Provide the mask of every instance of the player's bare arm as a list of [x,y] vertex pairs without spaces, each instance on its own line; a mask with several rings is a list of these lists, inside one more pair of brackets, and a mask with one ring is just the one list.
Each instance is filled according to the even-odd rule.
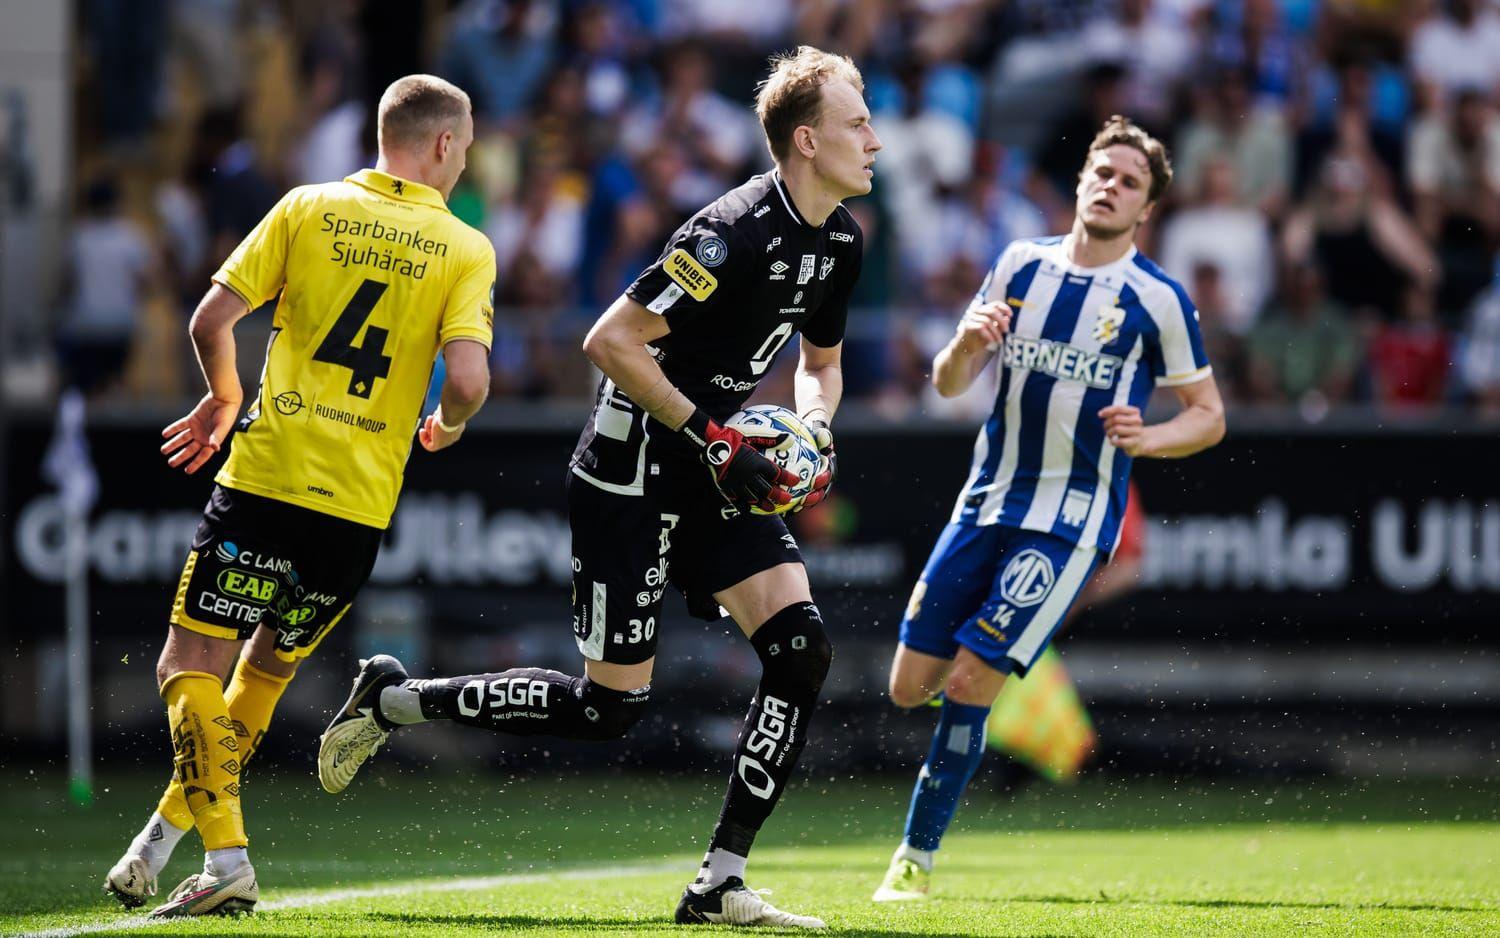
[[668,334],[670,330],[664,319],[623,294],[591,328],[582,346],[586,355],[620,390],[655,419],[674,430],[679,430],[702,450],[702,455],[724,495],[733,501],[769,507],[774,504],[786,504],[792,497],[785,487],[798,481],[795,475],[780,468],[755,450],[754,443],[736,430],[723,427],[711,419],[669,381],[646,346]]
[[238,415],[244,398],[236,367],[236,349],[233,333],[234,324],[251,311],[249,305],[232,291],[215,282],[209,289],[191,317],[189,332],[208,390],[191,412],[164,428],[162,434],[166,441],[160,449],[172,468],[183,468],[188,475],[194,473],[221,449]]
[[942,397],[954,397],[967,390],[999,348],[1010,325],[1010,309],[1003,302],[990,302],[971,306],[963,315],[952,339],[934,358],[932,383]]
[[843,390],[842,355],[842,342],[828,348],[820,348],[803,339],[799,362],[794,378],[794,394],[797,412],[806,421],[819,421],[830,424],[841,400]]
[[1102,409],[1098,416],[1105,421],[1105,432],[1111,443],[1131,457],[1160,458],[1183,458],[1210,448],[1222,440],[1226,432],[1224,405],[1212,375],[1194,383],[1172,388],[1183,408],[1176,416],[1160,424],[1145,425],[1139,409],[1129,405],[1114,405]]
[[645,346],[667,335],[670,330],[664,318],[652,313],[639,303],[622,294],[600,318],[585,337],[583,350],[588,358],[622,391],[656,420],[673,429],[680,429],[696,408],[694,404],[669,381]]
[[434,453],[458,441],[468,420],[479,411],[487,398],[490,378],[487,348],[479,341],[458,339],[444,345],[445,377],[437,410],[425,418],[418,432],[419,441],[424,449]]

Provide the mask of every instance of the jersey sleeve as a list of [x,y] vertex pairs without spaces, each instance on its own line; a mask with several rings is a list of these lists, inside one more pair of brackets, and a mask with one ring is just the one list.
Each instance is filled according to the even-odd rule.
[[751,261],[748,250],[731,225],[718,219],[700,215],[683,225],[671,238],[661,256],[626,289],[626,296],[666,319],[669,328],[673,329],[721,302],[721,297],[734,294],[737,284],[732,283],[748,268]]
[[292,189],[282,198],[231,253],[211,279],[238,294],[253,310],[279,295],[284,282],[291,237],[295,222],[293,216],[297,210],[299,189]]
[[861,273],[863,252],[862,232],[856,225],[852,244],[851,261],[844,270],[833,294],[821,304],[818,310],[804,325],[801,331],[804,339],[813,345],[822,348],[829,348],[843,341],[847,323],[849,299]]
[[989,269],[969,305],[969,309],[988,302],[1006,302],[1008,298],[1003,293],[1015,267],[1015,259],[1018,255],[1017,246],[1018,242],[1011,242],[1000,253]]
[[460,270],[457,280],[449,291],[440,326],[439,341],[442,345],[457,339],[467,339],[479,342],[488,349],[492,346],[496,268],[495,252],[488,239],[479,234],[476,244],[466,265]]
[[1209,376],[1212,372],[1206,353],[1200,328],[1198,311],[1184,289],[1173,283],[1158,308],[1151,310],[1157,326],[1157,353],[1151,357],[1156,387],[1167,387],[1191,384]]

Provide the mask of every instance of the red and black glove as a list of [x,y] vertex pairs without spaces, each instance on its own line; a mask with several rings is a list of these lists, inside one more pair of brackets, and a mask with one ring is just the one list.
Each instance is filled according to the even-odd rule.
[[681,427],[681,432],[700,449],[700,457],[710,471],[719,490],[731,504],[741,508],[756,507],[768,512],[791,501],[793,495],[784,487],[800,481],[795,474],[779,467],[758,450],[777,446],[785,435],[747,437],[736,429],[723,427],[700,410],[696,410]]
[[798,510],[815,506],[827,498],[836,475],[837,465],[832,434],[827,422],[823,420],[811,420],[804,423],[812,434],[820,455],[819,471],[814,478],[811,491],[807,494]]

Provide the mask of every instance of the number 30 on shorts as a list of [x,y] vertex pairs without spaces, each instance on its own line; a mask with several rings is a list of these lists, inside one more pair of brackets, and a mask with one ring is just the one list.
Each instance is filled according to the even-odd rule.
[[656,629],[655,617],[648,617],[644,619],[629,619],[630,634],[625,638],[628,643],[635,644],[644,640],[649,641],[653,639]]

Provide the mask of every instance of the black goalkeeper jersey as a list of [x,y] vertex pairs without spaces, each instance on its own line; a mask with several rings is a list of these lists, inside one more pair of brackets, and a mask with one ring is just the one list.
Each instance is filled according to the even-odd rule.
[[[661,256],[626,291],[627,296],[665,318],[671,333],[648,347],[670,381],[710,416],[721,422],[743,406],[781,350],[797,332],[815,346],[826,348],[843,341],[848,300],[861,269],[862,231],[846,208],[840,206],[817,228],[802,219],[777,171],[754,177],[707,206],[674,233]],[[677,433],[650,418],[606,377],[570,464],[574,473],[600,488],[622,494],[641,495],[647,475],[659,473],[663,462],[693,457],[693,450]]]

